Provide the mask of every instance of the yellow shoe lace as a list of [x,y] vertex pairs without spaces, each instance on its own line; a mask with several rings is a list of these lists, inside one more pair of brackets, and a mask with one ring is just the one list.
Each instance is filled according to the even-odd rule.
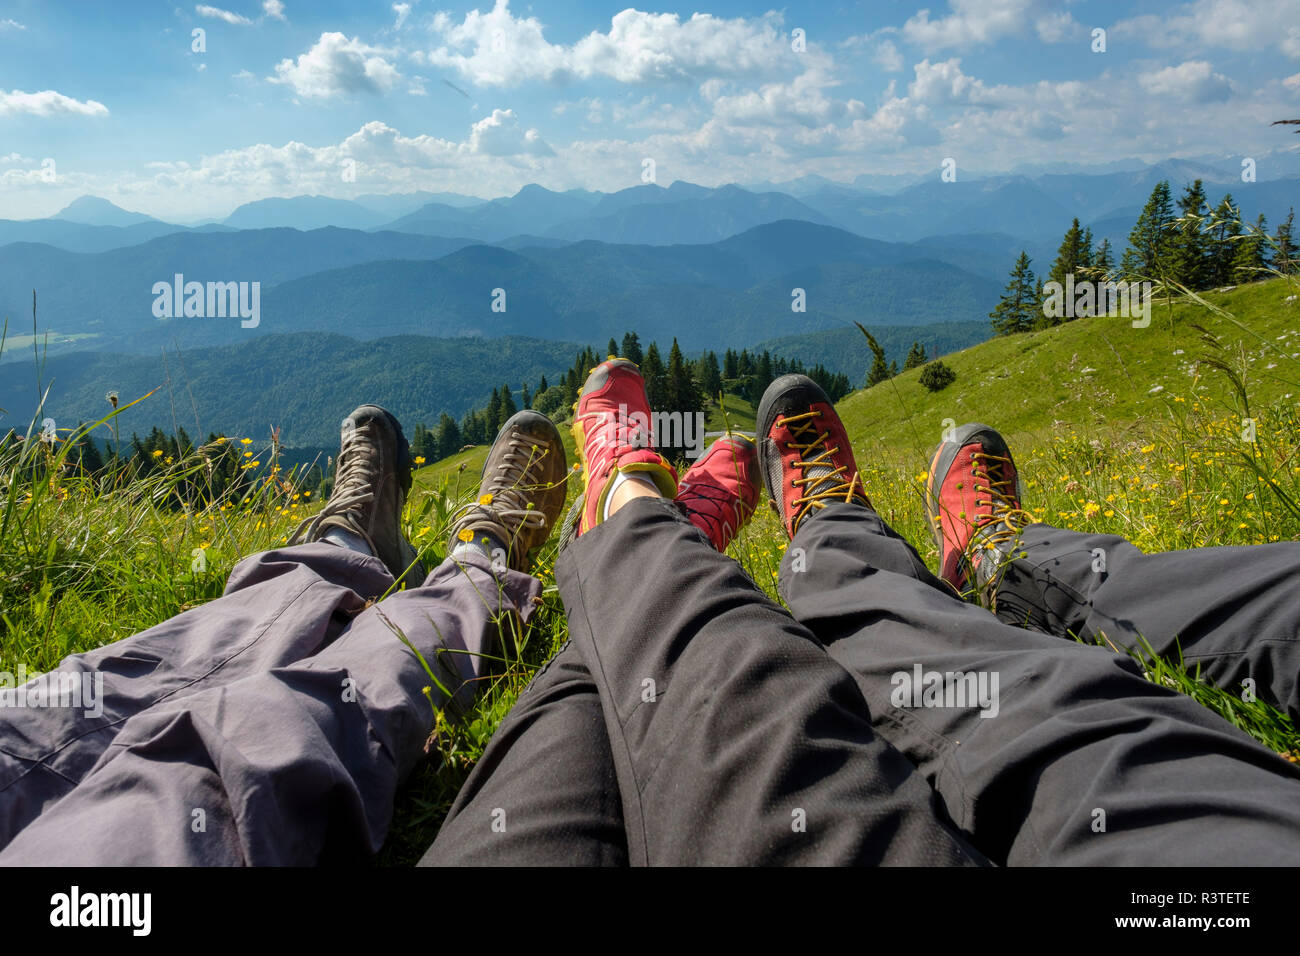
[[855,496],[866,502],[865,492],[858,472],[847,476],[847,466],[834,464],[833,456],[841,451],[839,446],[827,447],[829,432],[817,430],[814,420],[824,414],[819,409],[796,415],[777,418],[777,427],[789,427],[792,439],[784,444],[786,448],[801,453],[792,466],[802,471],[802,477],[791,480],[792,485],[803,490],[803,494],[792,502],[796,512],[792,525],[792,533],[797,530],[801,521],[812,508],[823,509],[832,501],[852,502]]

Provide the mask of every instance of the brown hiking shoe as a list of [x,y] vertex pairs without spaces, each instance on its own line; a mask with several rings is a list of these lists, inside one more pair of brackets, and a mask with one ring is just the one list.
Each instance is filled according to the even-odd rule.
[[561,435],[548,417],[532,410],[522,410],[513,415],[501,428],[486,458],[477,501],[471,504],[452,526],[448,552],[460,542],[468,542],[485,533],[505,548],[508,567],[526,573],[529,568],[529,551],[545,543],[561,513],[566,493],[567,465]]
[[343,420],[340,451],[336,463],[333,489],[324,508],[301,524],[287,543],[292,544],[320,540],[334,527],[360,537],[398,581],[404,578],[409,586],[417,586],[424,578],[423,568],[416,559],[416,552],[401,532],[401,515],[412,480],[409,447],[398,421],[391,413],[377,405],[362,405]]

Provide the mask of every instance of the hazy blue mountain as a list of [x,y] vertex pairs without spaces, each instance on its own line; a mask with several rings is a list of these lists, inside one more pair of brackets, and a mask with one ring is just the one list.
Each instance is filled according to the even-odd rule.
[[486,201],[480,198],[445,192],[434,192],[422,190],[408,193],[380,194],[365,194],[355,197],[354,202],[367,208],[383,214],[386,221],[406,215],[429,203],[437,203],[457,208],[466,208],[471,206],[480,205]]
[[127,226],[89,225],[58,219],[41,219],[37,220],[0,220],[0,246],[18,242],[29,243],[44,243],[65,251],[95,253],[135,245],[161,236],[185,231],[183,227],[154,220]]
[[85,195],[75,200],[50,218],[93,226],[129,226],[150,222],[159,222],[154,218],[144,214],[125,210],[109,201],[95,196]]
[[[79,346],[131,351],[150,350],[173,337],[188,346],[226,344],[283,332],[337,332],[367,338],[399,334],[446,336],[515,334],[576,341],[603,338],[634,328],[696,349],[867,320],[889,324],[922,324],[937,320],[982,319],[995,303],[1002,282],[936,258],[930,250],[874,241],[831,227],[793,220],[766,224],[714,243],[691,245],[621,245],[584,241],[550,248],[524,244],[514,250],[437,237],[330,229],[304,233],[289,229],[171,235],[136,247],[88,256],[23,243],[0,247],[0,315],[21,316],[29,312],[31,288],[38,289],[40,326],[63,335],[93,334],[93,341]],[[261,282],[260,327],[246,330],[233,318],[158,320],[152,315],[154,282],[170,282],[178,271],[188,281]],[[792,289],[804,289],[806,312],[792,312]],[[492,311],[493,289],[506,290],[506,312]]]
[[[833,220],[789,196],[779,193],[752,193],[735,186],[724,186],[692,195],[689,189],[676,190],[678,195],[686,194],[686,198],[674,200],[669,199],[628,205],[608,215],[592,214],[555,226],[546,234],[573,240],[590,239],[613,243],[673,244],[713,242],[739,233],[759,225],[780,220],[799,220],[826,225],[837,225]],[[671,187],[663,192],[672,195],[674,191]]]
[[439,202],[431,203],[384,226],[387,230],[433,235],[465,236],[485,241],[493,241],[521,234],[544,235],[557,224],[582,215],[598,202],[602,194],[579,190],[555,192],[531,183],[512,196],[470,207],[462,208]]
[[[43,327],[66,333],[94,333],[98,344],[129,348],[151,347],[149,337],[158,324],[152,313],[154,282],[171,282],[177,272],[189,281],[262,282],[262,295],[275,284],[323,270],[367,262],[398,259],[432,260],[471,243],[467,240],[384,232],[374,233],[332,228],[303,232],[291,229],[175,233],[135,246],[94,254],[73,253],[43,245],[16,243],[0,247],[0,319],[29,315],[32,288],[38,291],[38,315]],[[125,336],[134,345],[119,345]],[[345,324],[335,330],[349,331]]]
[[[532,389],[543,374],[553,378],[571,365],[580,345],[527,338],[437,339],[412,336],[362,341],[336,334],[266,336],[240,345],[170,352],[165,362],[158,346],[146,355],[76,353],[49,359],[41,380],[54,385],[42,414],[54,418],[60,428],[96,420],[111,411],[104,398],[109,389],[117,390],[124,404],[162,386],[151,398],[118,416],[118,430],[125,443],[133,431],[144,433],[155,425],[173,433],[173,420],[198,440],[213,432],[265,441],[272,425],[280,426],[282,441],[290,447],[315,446],[337,449],[339,423],[357,404],[377,402],[395,413],[409,432],[418,421],[433,425],[443,410],[459,417],[468,409],[484,405],[493,389],[507,383],[517,393],[525,381]],[[12,427],[24,432],[35,411],[35,372],[29,368],[7,364],[0,380],[0,435]]]
[[378,226],[390,218],[386,214],[353,201],[320,196],[298,196],[290,198],[269,198],[244,204],[235,209],[224,221],[225,225],[241,229],[258,229],[286,227],[304,230],[311,230],[330,226],[351,229],[368,229]]

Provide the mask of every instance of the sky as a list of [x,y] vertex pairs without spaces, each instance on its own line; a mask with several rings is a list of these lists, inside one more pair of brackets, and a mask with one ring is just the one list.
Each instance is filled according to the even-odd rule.
[[1040,0],[950,0],[923,5],[884,0],[769,6],[708,0],[700,7],[589,2],[508,2],[222,0],[200,5],[150,1],[0,0],[0,218],[44,217],[87,192],[172,222],[224,217],[242,202],[276,196],[448,191],[487,198],[512,194],[525,184],[613,191],[645,182],[778,182],[814,173],[844,183],[859,175],[938,174],[944,159],[954,159],[958,173],[1009,171],[1024,163],[1102,163],[1131,158],[1262,156],[1300,143],[1272,120],[1300,117],[1300,0],[1223,0],[1047,3]]

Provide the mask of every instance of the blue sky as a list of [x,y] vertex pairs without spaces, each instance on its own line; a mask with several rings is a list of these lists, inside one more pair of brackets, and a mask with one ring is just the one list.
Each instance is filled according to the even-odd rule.
[[[919,174],[953,156],[960,171],[1000,171],[1025,163],[1099,163],[1128,158],[1265,156],[1297,142],[1269,121],[1300,116],[1300,0],[1049,4],[1038,0],[950,0],[928,4],[845,2],[778,8],[735,2],[629,8],[619,3],[298,2],[294,0],[216,0],[209,4],[0,0],[0,219],[47,215],[85,192],[176,221],[224,216],[242,201],[314,192],[338,197],[428,189],[491,197],[515,192],[524,183],[611,190],[641,183],[644,159],[653,159],[658,183],[780,181],[811,173],[846,182],[858,174]],[[1105,29],[1106,52],[1093,51],[1096,28]]]

